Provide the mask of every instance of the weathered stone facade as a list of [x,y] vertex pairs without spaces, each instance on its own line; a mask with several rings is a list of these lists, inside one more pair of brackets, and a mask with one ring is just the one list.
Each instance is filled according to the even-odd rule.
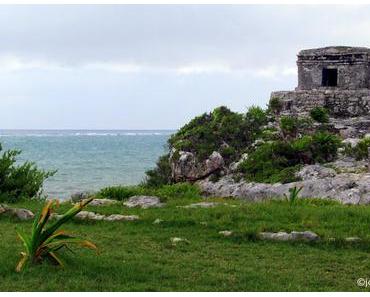
[[[351,130],[351,137],[355,136],[359,137],[370,132],[370,49],[354,47],[328,47],[324,48],[304,50],[299,52],[297,61],[298,71],[298,87],[293,91],[282,91],[272,92],[271,98],[278,98],[282,103],[282,114],[304,115],[309,113],[311,109],[317,106],[325,107],[329,111],[331,123],[338,127],[339,131],[344,130]],[[349,133],[341,133],[346,136]]]
[[[303,50],[299,52],[297,61],[298,71],[298,90],[308,90],[335,87],[343,89],[354,89],[369,88],[370,84],[370,49],[366,48],[352,47],[327,47],[325,48]],[[337,73],[335,86],[329,86],[324,84],[324,76],[326,69],[333,70],[333,74]]]

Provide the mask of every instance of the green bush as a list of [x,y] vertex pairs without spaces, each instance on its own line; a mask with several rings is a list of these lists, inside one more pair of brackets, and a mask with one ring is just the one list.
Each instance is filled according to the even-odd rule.
[[356,159],[359,160],[365,159],[369,157],[368,154],[368,149],[370,146],[370,137],[366,137],[362,139],[361,139],[355,147],[354,146],[353,152]]
[[[43,182],[49,177],[55,174],[56,171],[45,171],[41,170],[32,162],[26,162],[20,165],[16,165],[16,158],[22,152],[19,150],[7,150],[0,157],[0,202],[15,202],[24,198],[39,198],[42,193]],[[0,146],[0,152],[2,149],[1,144]]]
[[294,173],[297,168],[295,167],[299,162],[296,158],[295,153],[290,143],[281,141],[274,141],[276,142],[265,143],[258,147],[255,151],[251,152],[247,159],[239,165],[239,170],[245,174],[245,178],[249,181],[263,182],[267,183],[286,182],[290,182],[296,180]]
[[284,135],[289,136],[294,136],[297,134],[298,128],[298,122],[296,117],[290,116],[282,116],[280,119],[280,127]]
[[110,186],[112,187],[107,187],[100,190],[96,195],[96,197],[101,198],[105,198],[117,200],[125,200],[132,196],[139,195],[144,195],[145,193],[145,188],[140,186]]
[[332,134],[328,132],[316,132],[312,137],[311,149],[313,160],[316,162],[328,162],[332,161],[337,157],[337,153],[338,149],[341,145],[341,139],[336,135]]
[[271,183],[280,182],[285,183],[297,180],[295,176],[296,171],[304,164],[311,164],[317,162],[326,162],[334,160],[337,155],[337,151],[341,142],[337,136],[326,132],[319,132],[309,136],[307,135],[301,138],[283,141],[275,141],[264,143],[249,154],[248,158],[239,165],[239,169],[245,176],[246,180],[253,181]]
[[322,107],[315,107],[310,111],[310,115],[312,119],[320,123],[328,123],[329,121],[329,115],[327,109],[326,109]]
[[172,183],[171,182],[171,169],[169,161],[169,154],[160,157],[156,163],[156,167],[152,169],[145,172],[146,176],[143,182],[143,185],[151,187],[157,187],[163,185]]
[[269,102],[268,107],[273,113],[280,113],[281,110],[283,106],[281,100],[277,97],[272,97]]

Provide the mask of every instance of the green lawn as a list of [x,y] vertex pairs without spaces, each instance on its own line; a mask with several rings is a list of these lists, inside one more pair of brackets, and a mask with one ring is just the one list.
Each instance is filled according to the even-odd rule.
[[[64,269],[46,264],[30,267],[20,274],[14,271],[22,246],[16,235],[15,229],[20,228],[29,231],[32,222],[20,222],[11,218],[0,216],[0,291],[356,291],[367,290],[356,285],[356,279],[370,277],[370,207],[360,206],[346,206],[312,200],[291,207],[288,202],[276,201],[261,203],[244,203],[233,200],[218,200],[229,204],[209,209],[187,209],[175,207],[198,201],[194,199],[169,199],[166,207],[159,209],[129,209],[120,205],[87,208],[105,214],[119,213],[126,214],[138,214],[142,220],[131,222],[72,222],[62,228],[95,242],[100,250],[99,256],[91,251],[77,249],[75,254],[64,252],[64,259],[68,264]],[[299,231],[310,230],[319,234],[322,239],[319,243],[303,243],[269,242],[257,240],[255,234],[261,231]],[[34,210],[41,206],[36,202],[25,202],[16,204]],[[347,243],[342,240],[350,236],[358,236],[364,240],[360,243]],[[181,242],[174,246],[170,241],[171,237],[186,238],[190,243]],[[231,230],[235,233],[230,237],[223,237],[217,233],[222,230]],[[160,224],[152,224],[157,217],[164,221]],[[331,241],[330,237],[336,237],[336,241]]]

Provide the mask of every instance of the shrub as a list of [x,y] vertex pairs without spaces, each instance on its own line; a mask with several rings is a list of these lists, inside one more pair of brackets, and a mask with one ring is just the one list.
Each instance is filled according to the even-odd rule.
[[244,173],[247,180],[252,181],[271,183],[280,182],[285,183],[297,180],[295,174],[303,164],[311,164],[317,162],[325,162],[334,160],[337,155],[337,151],[341,142],[337,136],[326,132],[318,132],[311,136],[307,135],[301,138],[283,141],[274,141],[262,144],[249,154],[248,158],[239,165],[239,170]]
[[268,107],[273,113],[280,113],[281,110],[283,106],[281,100],[277,97],[272,97],[269,102]]
[[96,195],[99,198],[105,198],[117,200],[125,200],[132,196],[138,195],[142,195],[145,193],[145,189],[143,187],[139,186],[110,186],[112,187],[107,187],[100,190]]
[[178,184],[166,185],[154,190],[153,195],[159,196],[162,200],[181,199],[185,198],[186,199],[192,199],[201,198],[201,193],[200,189],[196,186],[189,183],[176,183]]
[[70,250],[69,246],[73,244],[92,249],[97,249],[95,245],[89,241],[72,236],[63,231],[57,231],[62,225],[70,220],[78,213],[89,203],[94,199],[90,198],[80,202],[74,206],[53,223],[47,226],[47,224],[53,211],[53,207],[59,203],[56,201],[48,201],[33,222],[32,231],[30,236],[18,231],[18,236],[23,242],[26,251],[21,252],[21,258],[16,267],[16,271],[20,272],[24,267],[27,262],[34,264],[40,263],[46,259],[57,265],[63,266],[64,265],[58,254],[62,248],[67,248]]
[[298,122],[296,117],[290,116],[282,116],[280,119],[280,127],[284,135],[293,137],[297,134],[298,128],[297,122],[298,124]]
[[290,182],[296,180],[294,173],[297,169],[295,166],[299,163],[296,159],[295,153],[291,146],[288,142],[276,141],[275,142],[267,143],[260,145],[255,151],[251,152],[247,159],[239,165],[239,170],[244,173],[247,180],[252,181],[271,183],[280,182]]
[[[0,157],[0,202],[15,202],[23,198],[41,197],[43,182],[49,177],[55,174],[56,171],[45,171],[38,169],[34,163],[30,162],[26,162],[21,165],[15,165],[17,156],[22,152],[19,150],[7,150]],[[0,152],[1,150],[1,144],[0,146]]]
[[338,149],[341,145],[341,139],[337,136],[328,132],[316,132],[312,137],[311,149],[312,153],[313,160],[316,162],[328,162],[333,161],[337,157],[337,153]]
[[361,139],[355,147],[354,146],[353,153],[354,155],[357,160],[365,159],[369,157],[368,154],[368,149],[370,146],[370,137],[366,137],[362,139]]
[[146,176],[143,182],[143,185],[151,187],[157,187],[163,185],[172,183],[171,182],[171,169],[169,160],[169,156],[167,153],[166,155],[159,157],[158,161],[156,162],[156,166],[152,169],[145,172]]
[[310,111],[310,115],[312,119],[320,123],[328,123],[329,121],[329,115],[327,109],[326,109],[322,107],[315,107]]

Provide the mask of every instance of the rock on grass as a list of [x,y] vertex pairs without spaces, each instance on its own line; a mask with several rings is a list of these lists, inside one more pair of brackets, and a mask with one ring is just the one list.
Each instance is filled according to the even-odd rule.
[[124,205],[130,208],[135,207],[139,207],[145,209],[150,208],[163,207],[165,203],[161,203],[160,198],[155,196],[132,196],[127,201],[123,203]]

